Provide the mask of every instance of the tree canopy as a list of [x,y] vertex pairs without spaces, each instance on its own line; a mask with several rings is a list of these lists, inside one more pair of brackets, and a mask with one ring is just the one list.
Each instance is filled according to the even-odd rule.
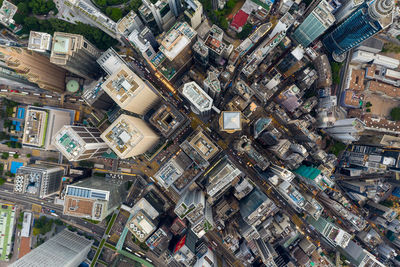
[[399,121],[400,119],[400,107],[396,107],[392,109],[390,113],[391,119],[395,121]]

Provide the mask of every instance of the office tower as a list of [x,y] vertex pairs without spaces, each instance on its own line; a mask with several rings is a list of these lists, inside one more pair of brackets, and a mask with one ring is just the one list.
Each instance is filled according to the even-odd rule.
[[156,39],[154,32],[151,31],[149,27],[144,27],[140,32],[139,36],[143,39],[148,41],[155,50],[158,49],[159,45],[159,44]]
[[213,250],[207,247],[206,250],[207,251],[203,256],[199,257],[197,261],[193,267],[209,267],[218,266],[217,256],[216,255]]
[[[185,9],[184,14],[185,19],[189,22],[191,27],[195,29],[200,25],[202,21],[203,7],[201,3],[197,0],[184,0],[184,5]],[[180,0],[176,0],[174,1],[178,1]]]
[[214,211],[216,215],[216,217],[224,222],[230,218],[239,211],[239,204],[238,200],[235,197],[232,196],[228,197],[223,197],[214,207]]
[[254,188],[252,192],[245,197],[239,202],[240,208],[240,212],[241,216],[246,223],[253,226],[257,226],[269,216],[273,215],[278,209],[274,203],[274,202],[269,199],[260,189]]
[[211,114],[212,105],[213,103],[213,99],[195,82],[188,82],[190,83],[185,83],[182,90],[182,94],[187,100],[191,105],[191,109],[195,114],[203,116],[207,116]]
[[65,81],[66,71],[63,69],[51,63],[47,57],[26,49],[17,47],[6,46],[0,45],[0,61],[4,62],[6,66],[14,70],[19,74],[23,75],[31,82],[36,84],[42,89],[51,91],[62,92],[65,90]]
[[163,253],[168,247],[169,243],[172,238],[172,234],[171,233],[165,225],[164,225],[159,228],[146,240],[146,245],[152,250],[153,254],[154,252],[159,258]]
[[183,9],[181,0],[168,0],[169,5],[175,16],[176,17],[180,17],[178,16],[182,13]]
[[174,136],[178,135],[180,131],[179,130],[182,125],[186,120],[187,118],[171,104],[166,102],[161,104],[157,110],[152,114],[149,120],[150,123],[161,132],[164,137],[170,137],[174,138]]
[[299,43],[304,47],[308,47],[311,43],[321,35],[335,22],[335,18],[332,14],[333,9],[327,1],[322,0],[315,8],[305,19],[298,27],[294,32],[292,36],[294,40],[295,40]]
[[198,237],[190,230],[188,230],[185,234],[178,242],[175,246],[173,250],[173,256],[177,262],[184,264],[186,267],[192,266],[196,263],[197,259],[196,254],[196,244],[198,240]]
[[28,46],[28,50],[30,50],[42,53],[49,54],[51,50],[52,42],[52,37],[50,34],[41,32],[30,31]]
[[110,47],[97,58],[96,61],[99,65],[108,75],[112,75],[114,73],[118,71],[121,66],[121,65],[125,65],[127,64],[125,60],[111,47]]
[[269,167],[270,171],[274,174],[278,176],[280,178],[288,182],[291,182],[295,177],[294,173],[293,173],[287,169],[284,168],[280,166],[276,165],[272,163]]
[[209,96],[215,100],[213,101],[219,101],[220,97],[221,89],[221,85],[219,80],[217,74],[211,71],[209,71],[206,78],[203,82],[204,89]]
[[275,267],[279,266],[274,263],[274,258],[278,255],[274,249],[270,244],[268,241],[265,241],[260,238],[255,240],[255,244],[260,256],[262,261],[266,266],[271,267]]
[[205,201],[205,206],[203,210],[199,213],[199,217],[194,221],[193,222],[191,226],[191,229],[196,235],[199,238],[203,237],[207,232],[213,229],[214,225],[214,223],[212,213],[212,209],[209,203]]
[[354,266],[360,267],[369,266],[378,267],[382,267],[386,266],[386,265],[382,263],[373,255],[361,246],[359,245],[355,242],[351,240],[345,248],[339,248],[340,253],[344,255],[349,262]]
[[143,57],[149,61],[153,59],[156,55],[156,53],[149,41],[142,37],[139,32],[136,29],[131,32],[132,33],[128,36],[128,40],[133,46],[135,48],[141,53]]
[[145,242],[148,237],[157,229],[156,223],[145,211],[140,209],[141,210],[139,210],[133,214],[132,218],[127,222],[127,227],[134,237],[141,242]]
[[64,170],[62,167],[44,164],[31,164],[33,165],[21,166],[17,171],[16,176],[14,180],[14,192],[17,194],[23,194],[27,196],[32,196],[38,198],[44,198],[57,193],[60,189],[62,177],[64,174]]
[[[154,3],[149,0],[144,0],[142,5],[139,7],[139,12],[146,24],[155,32],[159,32],[168,31],[175,21],[175,16],[167,0],[159,0]],[[157,26],[157,30],[155,27],[153,26]]]
[[159,99],[158,95],[151,89],[147,83],[146,83],[131,70],[127,65],[123,64],[116,71],[112,73],[102,85],[103,90],[123,109],[137,114],[144,115]]
[[158,143],[159,138],[157,134],[142,120],[128,115],[122,114],[111,124],[101,136],[101,137],[112,150],[116,153],[118,157],[124,159],[139,155],[144,153],[150,149]]
[[342,4],[336,12],[335,11],[336,24],[338,24],[340,23],[345,19],[362,4],[364,3],[364,0],[349,0],[345,1],[342,1]]
[[[315,58],[313,62],[315,67],[318,74],[318,79],[316,84],[318,88],[323,88],[330,87],[332,84],[332,75],[331,66],[328,58],[325,54],[321,54],[316,58]],[[320,100],[321,102],[321,97]]]
[[84,90],[81,97],[85,102],[85,103],[91,107],[99,109],[107,110],[112,107],[115,103],[114,102],[109,95],[105,92],[101,86],[104,82],[104,78],[100,78],[100,79],[89,84],[85,84],[84,86]]
[[209,196],[208,200],[211,204],[220,198],[231,186],[239,182],[242,175],[242,172],[226,157],[219,161],[213,166],[211,171],[207,175],[205,181],[205,185],[208,196]]
[[163,75],[169,80],[171,80],[175,77],[179,76],[188,64],[190,64],[192,60],[192,46],[196,40],[197,32],[186,22],[177,22],[170,30],[163,35],[164,37],[161,42],[159,49],[166,58],[158,68],[162,70]]
[[132,10],[127,14],[127,15],[117,22],[117,31],[118,33],[126,38],[130,35],[133,30],[141,31],[144,27],[144,25],[139,16]]
[[338,120],[337,121],[333,123],[333,125],[329,127],[324,129],[331,137],[339,141],[346,143],[350,143],[354,141],[358,141],[360,138],[360,133],[364,131],[365,124],[363,122],[356,118],[352,118],[348,119],[344,119]]
[[393,19],[394,0],[377,0],[370,3],[371,4],[364,3],[344,21],[332,31],[323,39],[323,43],[329,52],[330,51],[335,58],[339,58],[341,55],[377,33],[391,24]]
[[187,218],[191,223],[196,222],[197,220],[201,215],[204,211],[205,203],[205,196],[202,190],[195,190],[191,191],[187,190],[184,194],[179,200],[175,207],[174,211],[178,216],[181,219]]
[[385,219],[389,222],[392,222],[397,216],[398,215],[397,212],[388,207],[381,205],[370,200],[366,203],[365,207],[369,209],[370,209],[372,214],[375,214]]
[[27,267],[52,266],[75,267],[80,265],[85,259],[91,248],[93,241],[86,238],[74,232],[64,229],[63,231],[52,237],[44,243],[33,250],[9,266],[16,267]]
[[71,185],[67,185],[65,192],[63,214],[70,216],[84,218],[99,221],[101,221],[115,210],[124,200],[126,190],[125,189],[125,184],[121,181],[117,181],[101,177],[92,177],[78,182]]
[[59,32],[55,32],[53,36],[50,60],[53,63],[77,75],[86,79],[94,79],[99,76],[99,67],[96,61],[100,54],[99,50],[81,35]]
[[305,52],[304,48],[300,45],[296,47],[289,53],[279,61],[276,67],[276,69],[285,77],[283,78],[287,78],[292,75],[300,69],[304,64],[302,60],[304,56]]
[[204,42],[201,40],[197,40],[193,46],[192,45],[194,59],[196,63],[197,66],[202,67],[203,70],[205,71],[207,68],[209,61],[209,51],[207,46],[205,46]]
[[100,138],[101,132],[97,128],[91,127],[77,126],[73,126],[65,125],[61,130],[57,132],[53,138],[53,142],[57,149],[70,161],[77,161],[89,159],[99,157],[109,149],[106,143]]
[[25,117],[25,122],[24,131],[22,139],[23,146],[33,149],[56,150],[56,148],[52,142],[54,136],[64,125],[68,125],[72,124],[75,115],[75,111],[55,108],[49,107],[40,107],[28,106]]
[[321,217],[317,220],[315,220],[312,216],[308,216],[307,219],[307,223],[311,224],[329,243],[335,247],[338,246],[344,248],[347,246],[351,239],[351,235],[345,231],[339,228],[335,225],[327,220]]

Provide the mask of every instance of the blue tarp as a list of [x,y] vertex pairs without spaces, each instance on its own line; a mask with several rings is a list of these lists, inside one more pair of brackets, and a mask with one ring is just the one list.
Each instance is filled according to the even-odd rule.
[[22,162],[15,162],[14,160],[11,164],[10,172],[14,174],[15,174],[20,167],[24,165],[23,164]]

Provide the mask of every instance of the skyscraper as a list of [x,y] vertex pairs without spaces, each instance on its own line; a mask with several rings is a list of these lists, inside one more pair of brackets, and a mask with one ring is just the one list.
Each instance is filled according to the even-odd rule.
[[0,61],[2,61],[10,68],[14,70],[19,74],[21,74],[27,78],[31,82],[37,84],[40,88],[51,91],[62,92],[65,90],[65,81],[66,71],[50,62],[49,59],[44,56],[24,48],[6,46],[0,45]]
[[113,72],[102,85],[103,90],[123,109],[140,115],[144,115],[159,99],[158,95],[151,89],[147,83],[146,83],[131,70],[127,65],[124,64],[117,66],[116,71]]
[[19,194],[23,194],[27,196],[32,196],[38,198],[44,198],[56,193],[60,190],[62,176],[64,175],[64,170],[62,167],[50,165],[40,164],[34,164],[26,166],[21,166],[17,171],[16,176],[14,180],[14,193]]
[[336,23],[338,24],[342,22],[345,19],[354,11],[363,3],[364,3],[364,0],[350,0],[346,1],[343,1],[343,3],[335,13]]
[[68,185],[66,189],[64,203],[64,209],[63,213],[70,216],[78,217],[101,221],[118,207],[124,199],[125,195],[125,184],[120,181],[112,181],[109,179],[102,177],[91,177],[91,178],[83,180],[71,185]]
[[190,82],[183,85],[182,94],[187,100],[191,105],[192,111],[197,114],[203,116],[208,116],[211,112],[213,101],[213,99],[195,82]]
[[139,155],[144,153],[156,145],[159,139],[158,135],[142,120],[135,117],[123,114],[110,126],[106,130],[101,136],[101,137],[106,143],[120,158],[125,159],[130,157]]
[[59,32],[55,32],[53,37],[50,61],[51,62],[73,73],[86,79],[93,79],[99,76],[99,66],[96,61],[100,54],[99,50],[81,35]]
[[325,129],[324,130],[333,138],[337,140],[345,143],[349,143],[353,141],[358,141],[360,137],[359,134],[363,131],[365,126],[363,122],[356,118],[351,118],[347,119],[344,119],[336,121],[332,126]]
[[78,234],[65,229],[64,230],[33,250],[9,266],[16,267],[30,267],[53,266],[75,267],[80,265],[85,260],[93,242]]
[[322,0],[315,8],[305,19],[298,27],[294,32],[292,36],[294,39],[304,47],[308,46],[316,39],[321,35],[335,22],[335,18],[332,14],[333,9],[327,1]]
[[93,127],[75,126],[65,125],[55,136],[53,139],[53,142],[57,149],[70,161],[78,161],[92,158],[99,157],[110,148],[107,145],[100,137],[101,133],[98,129]]
[[377,33],[391,24],[393,19],[392,13],[394,6],[394,0],[377,0],[368,4],[364,3],[355,11],[341,24],[331,32],[323,39],[323,43],[327,49],[333,54],[334,58],[341,55]]

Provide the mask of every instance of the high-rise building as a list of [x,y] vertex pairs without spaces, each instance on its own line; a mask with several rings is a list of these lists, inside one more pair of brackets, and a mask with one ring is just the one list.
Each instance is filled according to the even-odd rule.
[[154,253],[158,256],[162,256],[161,255],[168,247],[169,243],[172,238],[172,234],[171,233],[165,225],[164,225],[159,228],[147,239],[146,244],[152,251]]
[[144,27],[144,25],[139,16],[132,10],[127,14],[127,15],[120,20],[119,20],[117,24],[117,28],[116,28],[118,33],[126,38],[130,35],[133,30],[141,31]]
[[93,241],[86,238],[74,232],[64,229],[64,230],[30,252],[9,266],[16,267],[23,267],[46,266],[54,266],[75,267],[80,265],[85,259],[91,248]]
[[175,21],[175,16],[172,10],[168,1],[166,0],[159,0],[154,3],[149,0],[144,0],[142,5],[139,9],[139,12],[143,19],[146,23],[152,21],[154,21],[150,27],[153,28],[154,22],[157,26],[159,31],[161,32],[169,30]]
[[158,95],[151,89],[147,83],[146,83],[133,72],[127,65],[123,64],[113,73],[112,73],[102,85],[103,90],[123,109],[137,114],[144,115],[159,99]]
[[138,118],[123,114],[111,124],[101,136],[101,137],[112,150],[116,153],[118,157],[124,159],[142,154],[150,149],[157,144],[159,137],[144,121]]
[[73,126],[65,125],[61,130],[57,132],[53,139],[53,142],[57,149],[70,161],[78,161],[93,158],[99,157],[109,149],[106,143],[100,138],[101,132],[97,128],[91,127],[77,126]]
[[62,92],[65,90],[65,83],[66,71],[63,69],[51,63],[48,58],[30,50],[23,48],[0,45],[0,61],[4,62],[6,66],[14,70],[19,74],[23,75],[31,82],[36,84],[42,89],[51,91]]
[[207,248],[207,253],[202,256],[203,257],[198,258],[197,262],[195,263],[194,267],[210,267],[217,266],[217,258],[215,254],[212,249]]
[[196,263],[197,259],[196,254],[196,244],[198,240],[198,237],[190,230],[186,232],[186,233],[178,242],[175,246],[173,252],[173,256],[175,260],[183,264],[188,267],[192,266]]
[[28,147],[34,149],[53,150],[57,150],[52,141],[54,136],[63,126],[72,124],[74,117],[74,111],[67,110],[48,107],[39,107],[29,106],[26,110],[24,131],[22,139],[22,143],[24,147]]
[[[203,7],[201,3],[197,0],[184,0],[184,4],[185,8],[184,15],[185,19],[189,22],[192,28],[195,29],[200,25],[202,21]],[[180,0],[176,0],[174,1],[178,1]]]
[[242,175],[242,172],[226,157],[216,163],[212,169],[207,175],[206,180],[206,190],[209,197],[208,200],[211,204],[212,203],[220,198],[224,192],[225,193],[232,185],[234,185],[239,182]]
[[397,212],[390,208],[374,202],[370,200],[366,203],[365,207],[370,209],[372,213],[377,215],[385,219],[389,222],[391,222],[398,216]]
[[369,38],[390,25],[393,20],[394,0],[378,0],[368,3],[364,3],[357,8],[350,16],[332,31],[323,39],[323,43],[327,49],[332,53],[334,57],[338,57],[352,48],[358,45],[363,41]]
[[50,53],[52,44],[52,37],[50,34],[41,32],[30,31],[29,41],[28,46],[28,50],[30,50],[47,54]]
[[[131,43],[133,47],[137,49],[146,59],[150,61],[151,60],[155,57],[156,53],[153,47],[149,41],[142,36],[138,30],[134,29],[128,37],[129,42]],[[149,28],[144,28],[147,29]]]
[[203,82],[204,89],[210,97],[214,99],[214,101],[218,101],[220,97],[221,91],[221,85],[217,75],[213,72],[209,71],[206,78]]
[[350,143],[354,141],[358,141],[360,138],[360,133],[365,130],[364,129],[365,126],[363,122],[356,118],[348,118],[350,119],[345,119],[337,120],[333,125],[329,127],[324,129],[331,137],[339,141],[346,143]]
[[364,0],[350,0],[348,1],[343,1],[342,4],[335,13],[336,23],[338,24],[342,22],[345,19],[363,3],[364,3]]
[[304,47],[308,47],[311,43],[321,35],[335,22],[335,18],[332,14],[333,9],[327,1],[322,0],[297,28],[294,32],[292,36],[294,39]]
[[196,114],[200,115],[205,116],[209,115],[211,112],[213,101],[213,99],[195,82],[190,82],[185,84],[184,85],[182,91],[182,95],[188,100],[191,105],[192,111]]
[[100,67],[109,75],[111,75],[119,70],[120,67],[127,64],[123,58],[111,47],[108,49],[99,56],[96,60]]
[[122,202],[125,196],[125,184],[120,181],[112,181],[103,177],[92,177],[67,186],[64,201],[64,214],[70,216],[84,218],[99,221],[101,221],[115,210]]
[[204,42],[201,40],[197,40],[192,47],[194,53],[193,54],[195,62],[200,65],[203,69],[204,70],[206,70],[209,62],[209,50],[207,46],[205,46]]
[[177,17],[182,13],[183,9],[181,0],[168,0],[169,5],[175,16],[176,17]]
[[240,206],[240,213],[244,221],[250,225],[255,226],[259,225],[263,221],[269,216],[273,215],[277,211],[277,207],[272,200],[267,197],[260,189],[254,188],[252,192],[245,197],[239,202]]
[[335,247],[338,246],[344,248],[347,246],[351,239],[351,235],[345,231],[339,228],[335,225],[327,220],[321,217],[317,220],[315,220],[312,216],[308,216],[307,218],[307,222],[313,226],[329,243]]
[[200,190],[196,190],[190,191],[188,189],[180,199],[176,205],[174,211],[178,216],[181,219],[187,218],[191,223],[196,222],[201,215],[204,211],[205,203],[205,199],[204,192]]
[[14,180],[14,193],[19,194],[23,194],[27,196],[32,196],[38,198],[44,198],[57,193],[60,189],[62,177],[64,174],[64,170],[62,167],[50,165],[42,164],[31,164],[33,165],[21,166],[17,171],[16,176]]
[[73,73],[86,79],[93,79],[99,76],[99,71],[100,69],[96,61],[100,54],[99,50],[81,35],[61,32],[55,32],[53,37],[50,61],[51,62]]

